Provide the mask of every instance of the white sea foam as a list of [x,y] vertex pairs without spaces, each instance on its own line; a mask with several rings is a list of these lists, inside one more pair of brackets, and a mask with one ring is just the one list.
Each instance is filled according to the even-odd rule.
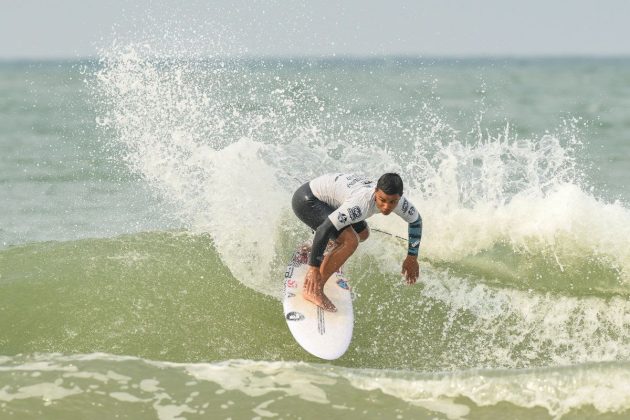
[[[629,360],[630,352],[627,343],[630,339],[630,305],[624,297],[615,297],[605,300],[595,297],[568,297],[550,293],[540,293],[492,287],[481,284],[472,284],[467,280],[443,273],[425,276],[422,297],[444,303],[449,320],[471,319],[465,328],[471,331],[480,331],[473,338],[473,342],[461,341],[456,332],[448,332],[452,326],[448,323],[442,326],[444,334],[449,336],[447,349],[443,352],[444,364],[463,368],[467,366],[500,366],[506,368],[514,368],[541,365],[559,366],[596,361]],[[464,358],[462,354],[472,349],[476,349]]]
[[[423,254],[432,260],[454,261],[487,249],[498,243],[508,244],[516,250],[533,253],[553,252],[560,265],[565,257],[601,257],[621,272],[626,282],[630,275],[630,252],[624,243],[630,234],[630,212],[620,202],[609,203],[592,195],[582,187],[580,170],[573,155],[580,147],[575,124],[539,138],[519,139],[508,130],[496,135],[481,135],[474,143],[461,137],[424,105],[418,109],[418,117],[407,124],[416,137],[401,139],[405,146],[366,140],[362,127],[342,119],[348,109],[320,99],[313,80],[284,80],[271,69],[259,74],[243,65],[221,61],[199,62],[180,59],[161,62],[148,45],[132,46],[108,50],[103,59],[104,68],[98,73],[98,88],[103,108],[102,125],[116,134],[124,160],[174,206],[176,216],[194,230],[209,230],[231,271],[244,283],[269,293],[269,278],[260,279],[261,268],[268,267],[274,257],[277,232],[291,214],[289,202],[292,190],[301,182],[326,171],[360,172],[375,177],[384,170],[402,171],[408,185],[406,194],[417,204],[424,218]],[[405,236],[405,227],[392,218],[374,219],[375,225]],[[234,101],[249,101],[259,109],[243,111],[245,104]],[[330,135],[337,127],[344,132],[341,136]],[[301,90],[297,97],[290,93],[299,86]],[[401,125],[393,119],[382,124]],[[376,113],[373,118],[380,120],[387,117]]]
[[[110,396],[114,408],[120,403],[151,406],[159,419],[175,419],[187,413],[201,414],[213,404],[214,413],[248,412],[262,416],[287,415],[313,409],[339,411],[350,418],[361,418],[361,410],[380,410],[397,406],[390,401],[385,403],[375,391],[432,412],[438,412],[451,419],[480,418],[474,411],[485,408],[501,409],[509,417],[510,408],[500,404],[508,403],[524,409],[542,409],[555,418],[584,409],[592,409],[601,414],[623,413],[630,410],[630,371],[626,363],[600,363],[541,369],[509,370],[467,370],[429,374],[420,372],[350,368],[297,362],[273,362],[242,360],[232,360],[215,363],[172,363],[103,354],[69,356],[40,354],[37,358],[59,367],[59,372],[66,372],[70,365],[84,374],[67,385],[65,379],[47,380],[56,373],[48,370],[41,371],[46,378],[33,377],[20,379],[29,381],[19,388],[7,386],[0,388],[1,408],[10,410],[14,401],[32,399],[63,407],[63,399],[73,397],[72,407],[86,413],[94,409],[89,403],[96,394],[101,404],[108,404],[104,397]],[[126,382],[102,382],[112,371],[114,377],[130,376]],[[21,356],[11,361],[19,372],[19,365],[31,363]],[[218,391],[209,393],[204,384],[218,385]],[[283,404],[283,398],[293,399],[289,406]]]
[[334,385],[337,381],[329,375],[317,373],[292,362],[268,362],[233,361],[219,364],[199,364],[189,365],[185,368],[192,376],[199,380],[207,380],[218,383],[224,390],[237,390],[253,397],[257,397],[273,392],[281,392],[286,395],[298,397],[306,401],[325,404],[329,403],[326,393],[321,387],[325,385]]
[[0,401],[10,402],[16,400],[21,400],[33,398],[40,398],[44,401],[44,405],[50,405],[51,402],[84,392],[79,388],[75,386],[70,388],[63,386],[62,381],[57,381],[53,382],[44,382],[32,385],[23,386],[14,391],[10,390],[9,386],[0,387]]
[[518,407],[531,408],[542,407],[555,418],[559,418],[573,410],[591,406],[601,413],[613,413],[625,411],[630,407],[630,371],[607,365],[593,365],[583,367],[563,368],[555,370],[509,371],[472,371],[464,373],[437,375],[433,378],[411,379],[394,377],[375,373],[350,372],[345,375],[355,387],[365,390],[378,389],[387,394],[427,408],[428,401],[434,407],[441,403],[443,412],[451,418],[464,418],[469,411],[467,407],[452,401],[457,398],[464,397],[470,399],[478,407],[492,406],[502,402],[511,403]]
[[[193,230],[211,233],[217,249],[235,276],[247,285],[268,293],[277,293],[274,280],[265,275],[275,256],[275,241],[281,226],[287,225],[292,190],[318,172],[332,169],[336,165],[340,171],[346,161],[332,160],[317,133],[316,123],[322,123],[319,107],[313,121],[295,123],[294,105],[272,92],[270,100],[280,100],[281,107],[290,109],[287,115],[277,114],[273,107],[265,107],[258,113],[246,113],[232,103],[236,98],[228,94],[243,95],[232,83],[245,83],[245,98],[256,101],[257,87],[247,73],[239,74],[220,63],[203,64],[187,61],[162,62],[152,55],[149,46],[115,49],[103,58],[104,67],[97,75],[99,101],[104,113],[99,123],[117,138],[121,156],[133,171],[141,175],[159,194],[173,205],[174,215]],[[385,150],[374,151],[358,145],[348,149],[348,160],[357,169],[365,164],[366,158],[382,166],[392,163]],[[310,96],[307,91],[305,107],[320,101],[316,96]],[[319,169],[308,166],[310,162],[326,164]],[[305,154],[309,156],[309,163],[304,161]],[[296,223],[292,215],[288,223]],[[274,140],[275,135],[285,136]]]

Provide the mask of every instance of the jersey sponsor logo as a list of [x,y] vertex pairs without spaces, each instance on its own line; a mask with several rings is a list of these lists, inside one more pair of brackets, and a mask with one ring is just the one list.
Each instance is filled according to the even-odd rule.
[[293,311],[286,314],[286,319],[289,321],[301,321],[305,319],[305,317],[302,313],[294,311]]
[[292,266],[288,266],[287,269],[284,274],[285,278],[289,278],[292,277],[294,269],[294,266],[290,265]]
[[358,183],[359,183],[365,186],[373,183],[371,181],[361,177],[358,177],[354,175],[350,175],[346,177],[346,180],[349,181],[346,186],[349,188]]
[[415,207],[412,206],[409,210],[408,213],[411,217],[412,216],[414,215],[416,210]]
[[297,288],[297,281],[293,280],[294,279],[290,279],[286,281],[286,287],[291,288]]
[[343,224],[347,222],[347,215],[341,212],[338,215],[338,221]]
[[348,209],[349,216],[352,221],[353,221],[360,218],[363,215],[359,206],[355,206],[353,207]]
[[404,213],[407,212],[409,206],[409,202],[405,199],[403,198],[402,208],[402,212]]
[[359,178],[353,175],[348,175],[347,177],[346,175],[346,180],[349,182],[346,184],[348,188],[350,187],[360,180]]
[[296,296],[294,293],[288,292],[290,293],[287,293],[286,297],[288,298],[292,298]]

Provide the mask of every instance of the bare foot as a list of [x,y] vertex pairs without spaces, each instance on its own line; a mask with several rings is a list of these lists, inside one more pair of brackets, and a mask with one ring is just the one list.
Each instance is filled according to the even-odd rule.
[[303,293],[303,297],[307,300],[313,303],[317,306],[327,311],[331,312],[335,312],[338,310],[335,306],[323,292],[311,294],[304,290]]

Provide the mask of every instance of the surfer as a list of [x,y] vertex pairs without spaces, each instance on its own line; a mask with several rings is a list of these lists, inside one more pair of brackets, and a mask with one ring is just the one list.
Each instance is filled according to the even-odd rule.
[[[402,266],[402,271],[408,284],[415,284],[420,271],[417,260],[422,231],[422,219],[416,208],[403,194],[403,181],[397,173],[387,173],[381,176],[376,184],[370,180],[350,174],[336,173],[322,175],[299,187],[294,194],[292,201],[293,210],[300,219],[315,231],[311,252],[308,262],[309,268],[306,275],[303,293],[304,298],[332,313],[337,309],[323,292],[324,286],[329,277],[339,269],[355,251],[360,243],[368,238],[369,230],[365,219],[377,213],[388,215],[393,212],[409,223],[408,232],[408,252]],[[324,256],[329,240],[334,241],[331,250]]]

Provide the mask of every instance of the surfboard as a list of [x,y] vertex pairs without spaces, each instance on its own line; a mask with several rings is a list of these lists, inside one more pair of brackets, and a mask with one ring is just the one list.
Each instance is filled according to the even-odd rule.
[[348,348],[352,338],[354,319],[351,287],[341,268],[329,278],[324,287],[324,292],[337,308],[337,312],[326,311],[303,298],[302,293],[305,278],[308,268],[308,257],[311,245],[301,245],[295,251],[284,273],[284,294],[283,303],[284,315],[290,331],[297,342],[304,350],[317,357],[328,360],[333,360],[342,356]]

